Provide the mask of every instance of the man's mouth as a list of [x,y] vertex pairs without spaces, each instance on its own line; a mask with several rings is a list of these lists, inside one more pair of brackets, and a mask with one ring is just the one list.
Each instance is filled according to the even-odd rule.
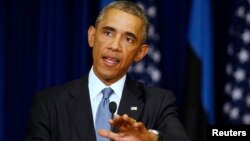
[[120,61],[116,58],[105,56],[103,57],[105,64],[107,64],[109,66],[113,66],[119,63]]

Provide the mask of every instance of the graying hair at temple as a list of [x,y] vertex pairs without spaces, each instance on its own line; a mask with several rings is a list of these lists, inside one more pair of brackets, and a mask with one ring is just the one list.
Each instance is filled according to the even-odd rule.
[[143,10],[137,5],[135,3],[128,1],[117,1],[110,3],[110,4],[103,8],[99,14],[95,23],[96,28],[97,27],[99,23],[102,19],[106,12],[110,9],[114,8],[133,15],[139,17],[143,22],[143,40],[145,42],[147,38],[148,34],[149,26],[149,22],[147,17]]

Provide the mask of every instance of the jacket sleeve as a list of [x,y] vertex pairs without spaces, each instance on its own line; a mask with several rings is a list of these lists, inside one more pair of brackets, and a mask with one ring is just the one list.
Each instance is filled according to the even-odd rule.
[[159,133],[160,140],[165,141],[190,141],[190,139],[187,134],[185,129],[179,120],[177,112],[177,107],[175,103],[175,98],[174,94],[168,91],[167,92],[161,100],[159,109],[158,114],[156,125],[157,130],[161,133]]
[[49,125],[49,115],[48,108],[47,108],[44,96],[44,95],[40,94],[42,93],[34,95],[32,103],[32,105],[30,113],[30,117],[26,133],[25,140],[26,141],[51,141],[51,137]]

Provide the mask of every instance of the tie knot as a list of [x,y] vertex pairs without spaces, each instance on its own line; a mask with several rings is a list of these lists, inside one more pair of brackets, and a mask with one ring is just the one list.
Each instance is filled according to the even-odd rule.
[[113,92],[112,88],[108,87],[109,88],[106,88],[102,90],[104,100],[105,99],[109,99],[110,96]]

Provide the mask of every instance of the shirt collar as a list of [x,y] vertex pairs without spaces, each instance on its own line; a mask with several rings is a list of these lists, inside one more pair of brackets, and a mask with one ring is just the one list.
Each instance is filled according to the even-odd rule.
[[111,87],[116,95],[120,98],[121,98],[126,78],[126,75],[125,75],[120,79],[111,85],[110,86],[106,86],[95,74],[93,70],[93,65],[89,73],[89,80],[88,78],[89,83],[88,84],[90,95],[91,100],[93,100],[97,95],[101,93],[102,90],[107,87]]

